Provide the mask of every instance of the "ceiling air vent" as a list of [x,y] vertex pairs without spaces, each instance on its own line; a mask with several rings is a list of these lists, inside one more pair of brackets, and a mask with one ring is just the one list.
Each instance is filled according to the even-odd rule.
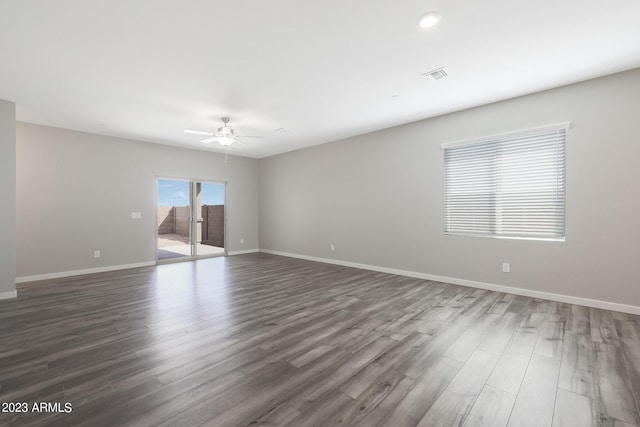
[[426,77],[433,80],[440,80],[446,78],[448,75],[447,71],[443,68],[440,68],[433,70],[423,74]]

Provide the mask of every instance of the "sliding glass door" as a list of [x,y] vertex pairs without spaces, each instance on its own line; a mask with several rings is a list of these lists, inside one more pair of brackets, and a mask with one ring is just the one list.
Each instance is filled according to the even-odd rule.
[[158,178],[157,183],[157,258],[158,262],[221,255],[225,255],[225,184],[212,182]]
[[158,203],[157,210],[157,257],[159,261],[164,260],[188,257],[192,257],[191,220],[192,207],[191,202],[191,185],[190,181],[167,179],[158,179],[157,184]]
[[206,182],[194,182],[194,186],[196,221],[196,228],[195,233],[196,237],[195,254],[203,256],[212,255],[221,255],[225,253],[225,207],[224,203],[225,195],[225,185],[220,183]]

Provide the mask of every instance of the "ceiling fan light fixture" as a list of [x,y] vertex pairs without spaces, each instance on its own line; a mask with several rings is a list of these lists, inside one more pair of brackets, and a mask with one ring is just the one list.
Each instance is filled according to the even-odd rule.
[[434,26],[440,21],[441,17],[440,13],[433,11],[435,12],[429,12],[425,14],[419,19],[418,24],[421,28],[426,29],[430,28]]
[[221,136],[217,138],[217,142],[223,146],[227,147],[234,143],[235,139],[233,137],[229,136]]
[[261,138],[261,136],[236,135],[233,128],[228,124],[230,120],[228,117],[222,117],[223,126],[218,128],[217,133],[187,129],[183,131],[186,133],[209,136],[211,137],[201,140],[201,142],[207,144],[215,141],[224,147],[228,147],[236,142],[236,137],[245,138]]

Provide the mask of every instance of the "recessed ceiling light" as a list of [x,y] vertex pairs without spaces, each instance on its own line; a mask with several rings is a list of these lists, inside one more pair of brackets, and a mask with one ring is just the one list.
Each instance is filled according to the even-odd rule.
[[430,28],[436,25],[439,21],[441,17],[439,13],[437,12],[430,12],[425,14],[419,19],[418,23],[420,27],[426,29],[426,28]]

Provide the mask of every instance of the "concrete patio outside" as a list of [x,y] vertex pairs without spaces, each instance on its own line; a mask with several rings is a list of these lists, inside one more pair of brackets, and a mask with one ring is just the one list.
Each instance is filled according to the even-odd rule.
[[[157,241],[158,260],[161,260],[191,256],[191,247],[188,236],[172,233],[166,234],[159,234]],[[198,243],[196,245],[196,255],[201,256],[221,255],[225,254],[225,248]]]

